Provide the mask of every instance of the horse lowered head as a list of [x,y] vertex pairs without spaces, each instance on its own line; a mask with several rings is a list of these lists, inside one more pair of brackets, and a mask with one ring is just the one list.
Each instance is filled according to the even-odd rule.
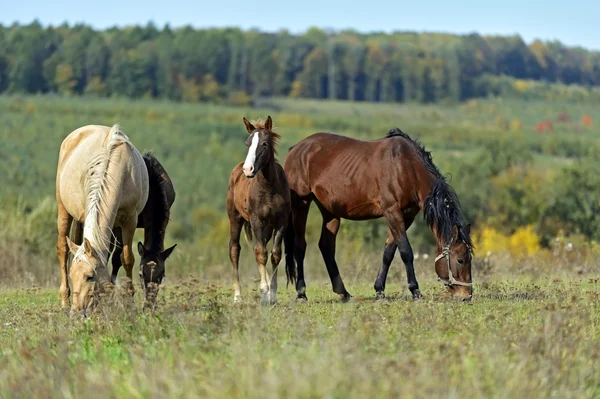
[[73,260],[69,274],[72,284],[73,293],[72,295],[71,316],[80,315],[85,317],[91,313],[97,304],[99,296],[109,290],[111,286],[106,260],[102,259],[98,252],[93,248],[86,237],[82,245],[78,245],[74,243],[66,236],[67,243],[73,256]]
[[142,283],[142,287],[144,291],[146,300],[148,305],[154,305],[157,297],[159,288],[165,276],[165,262],[175,248],[177,244],[161,252],[148,249],[140,242],[138,242],[138,252],[141,258],[139,275]]

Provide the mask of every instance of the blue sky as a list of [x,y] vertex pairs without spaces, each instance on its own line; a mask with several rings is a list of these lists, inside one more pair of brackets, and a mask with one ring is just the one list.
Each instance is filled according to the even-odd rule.
[[234,0],[171,0],[167,1],[145,0],[62,0],[55,2],[44,0],[19,1],[15,0],[0,0],[0,24],[10,24],[14,22],[28,23],[37,18],[44,25],[57,25],[65,21],[71,23],[84,22],[97,28],[138,24],[144,24],[151,20],[159,26],[169,22],[173,28],[189,24],[196,27],[237,26],[245,29],[255,27],[272,32],[284,27],[294,33],[302,32],[311,26],[330,27],[335,29],[352,28],[362,32],[404,30],[462,33],[478,32],[484,34],[520,34],[528,43],[536,39],[549,40],[557,39],[566,44],[600,50],[600,0],[512,0],[486,1],[464,0],[371,0],[367,1],[351,0],[297,0],[293,1],[279,0],[246,1]]

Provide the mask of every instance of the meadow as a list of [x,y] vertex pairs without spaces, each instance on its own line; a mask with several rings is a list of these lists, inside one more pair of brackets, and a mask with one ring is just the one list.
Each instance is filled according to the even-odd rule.
[[[494,99],[446,105],[378,104],[279,99],[258,100],[254,107],[116,99],[102,100],[40,96],[0,96],[0,254],[0,397],[80,397],[86,395],[113,397],[432,397],[503,397],[526,396],[600,397],[600,340],[598,260],[600,248],[586,231],[542,230],[539,221],[566,182],[560,173],[598,154],[600,112],[594,105]],[[246,302],[239,307],[232,304],[231,268],[227,255],[228,227],[224,204],[230,170],[245,157],[243,117],[250,118],[272,116],[282,138],[278,156],[282,163],[290,145],[317,131],[334,131],[361,138],[380,138],[394,126],[423,141],[443,173],[449,173],[476,235],[473,302],[461,304],[447,299],[434,273],[431,234],[419,218],[408,234],[417,256],[414,269],[426,300],[413,302],[406,286],[404,267],[397,255],[388,278],[388,302],[375,302],[373,287],[387,230],[384,222],[342,222],[337,257],[347,288],[354,297],[350,303],[340,303],[331,289],[317,246],[320,221],[314,209],[309,220],[306,274],[309,303],[295,304],[295,289],[285,286],[280,273],[279,305],[264,308],[258,304],[258,275],[249,244],[243,243],[240,273]],[[85,321],[73,321],[60,311],[56,249],[56,213],[54,186],[58,149],[63,138],[80,125],[120,123],[140,151],[152,150],[172,177],[177,194],[164,245],[179,244],[167,263],[166,282],[157,314],[142,312],[139,291],[133,302],[118,295]],[[540,121],[553,121],[553,131],[538,131]]]

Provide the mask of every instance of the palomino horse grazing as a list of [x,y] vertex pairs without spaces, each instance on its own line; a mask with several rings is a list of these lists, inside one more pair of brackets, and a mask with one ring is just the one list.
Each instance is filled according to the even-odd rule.
[[[69,308],[70,290],[67,275],[68,247],[74,255],[69,274],[73,284],[73,301],[70,314],[80,313],[87,314],[97,302],[97,294],[103,291],[105,285],[110,285],[107,266],[113,226],[121,227],[123,235],[123,262],[127,275],[131,280],[134,261],[132,242],[138,218],[146,203],[149,189],[148,172],[142,156],[116,124],[112,127],[89,125],[73,131],[62,143],[59,156],[56,185],[58,209],[58,233],[57,252],[61,269],[61,281],[60,294],[63,308]],[[73,218],[83,225],[83,245],[72,243],[68,236]]]
[[352,297],[347,291],[341,278],[335,258],[336,237],[340,224],[340,219],[363,220],[386,217],[389,229],[383,256],[383,263],[374,286],[378,299],[383,298],[388,271],[397,247],[405,265],[409,288],[414,298],[421,297],[413,266],[413,253],[406,233],[419,211],[423,211],[425,219],[436,237],[439,255],[434,263],[439,280],[444,282],[453,296],[470,299],[472,295],[471,271],[472,245],[469,235],[470,225],[466,224],[457,196],[433,163],[430,154],[420,144],[398,129],[392,129],[384,138],[371,141],[360,140],[332,133],[316,133],[293,146],[286,158],[284,166],[292,193],[292,214],[293,224],[286,233],[286,269],[294,269],[294,259],[297,263],[297,278],[296,287],[299,300],[306,300],[306,287],[304,279],[304,260],[306,248],[305,232],[310,203],[314,200],[322,215],[323,221],[319,247],[326,265],[335,293],[340,294],[344,301]]
[[[273,129],[270,115],[264,123],[259,121],[251,122],[243,118],[249,136],[245,144],[249,147],[246,160],[236,165],[230,176],[227,200],[227,211],[230,223],[230,235],[229,252],[234,274],[234,302],[242,300],[239,279],[238,263],[240,254],[240,237],[243,226],[250,241],[253,233],[256,240],[254,250],[261,278],[262,303],[275,303],[277,288],[277,270],[282,254],[281,244],[288,222],[290,210],[290,191],[283,169],[276,159],[276,146],[280,137]],[[274,234],[271,262],[274,274],[270,278],[266,267],[268,256],[266,246]]]
[[[165,169],[155,156],[148,152],[142,154],[149,174],[149,193],[147,203],[138,218],[137,228],[144,228],[144,243],[138,242],[138,252],[141,258],[139,274],[147,303],[153,304],[158,294],[158,289],[165,275],[165,262],[172,252],[176,244],[164,251],[164,239],[167,225],[170,219],[170,209],[175,199],[175,192],[172,182]],[[122,263],[121,258],[123,241],[121,227],[115,227],[114,236],[111,241],[112,263],[112,270],[111,281],[116,284],[117,275]]]

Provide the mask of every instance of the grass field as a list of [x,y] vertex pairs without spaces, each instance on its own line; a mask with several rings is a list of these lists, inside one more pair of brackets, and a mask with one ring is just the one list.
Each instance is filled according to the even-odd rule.
[[[489,206],[501,192],[515,193],[516,209],[528,215],[540,193],[521,199],[518,184],[539,183],[543,190],[553,187],[551,174],[600,146],[599,125],[578,126],[582,114],[600,122],[600,111],[593,105],[546,102],[483,100],[454,105],[372,104],[271,99],[252,109],[210,104],[178,104],[153,101],[104,100],[0,96],[0,177],[0,391],[0,397],[107,397],[111,398],[238,397],[256,398],[439,397],[600,397],[600,244],[570,237],[552,240],[552,248],[516,255],[501,248],[489,254],[477,247],[473,268],[475,294],[471,304],[447,300],[433,270],[431,235],[419,218],[408,234],[416,254],[415,271],[426,300],[413,302],[406,286],[404,268],[397,254],[388,277],[387,302],[375,302],[372,285],[379,268],[387,230],[384,222],[342,222],[336,253],[341,273],[354,300],[344,305],[332,291],[317,245],[320,222],[314,208],[309,219],[306,274],[309,303],[297,304],[293,287],[286,288],[280,272],[278,304],[272,308],[258,305],[258,274],[249,245],[243,242],[240,273],[245,303],[233,305],[231,267],[227,255],[228,225],[224,210],[229,170],[245,157],[243,118],[272,116],[283,137],[278,157],[282,162],[289,146],[314,132],[328,130],[364,138],[379,138],[395,125],[423,141],[444,173],[453,173],[452,181],[469,215],[478,215],[475,231],[511,217],[501,214],[506,208]],[[152,149],[172,176],[177,193],[165,246],[179,245],[167,263],[167,280],[156,315],[141,311],[140,291],[132,301],[118,295],[85,320],[72,320],[60,311],[56,249],[56,210],[54,184],[59,144],[67,134],[83,124],[111,124],[119,122],[140,150]],[[553,133],[537,133],[534,124],[545,119],[552,120],[563,111],[569,111],[574,123],[556,123]],[[521,183],[512,167],[530,156],[529,168],[540,173]],[[526,241],[518,236],[507,244],[521,248]]]
[[33,397],[140,397],[148,398],[199,397],[295,398],[436,397],[550,397],[575,398],[600,397],[600,300],[597,281],[567,280],[535,284],[493,283],[478,286],[475,300],[468,304],[445,300],[439,285],[424,285],[425,300],[413,302],[404,286],[390,285],[388,302],[374,302],[371,286],[356,285],[352,303],[338,303],[324,284],[314,284],[306,304],[295,304],[291,291],[280,290],[280,303],[273,307],[258,306],[258,292],[247,295],[245,304],[233,305],[231,289],[185,280],[169,288],[160,311],[155,316],[131,308],[131,303],[118,298],[87,320],[74,322],[58,310],[55,291],[41,290],[3,291],[0,300],[0,396],[8,398]]

